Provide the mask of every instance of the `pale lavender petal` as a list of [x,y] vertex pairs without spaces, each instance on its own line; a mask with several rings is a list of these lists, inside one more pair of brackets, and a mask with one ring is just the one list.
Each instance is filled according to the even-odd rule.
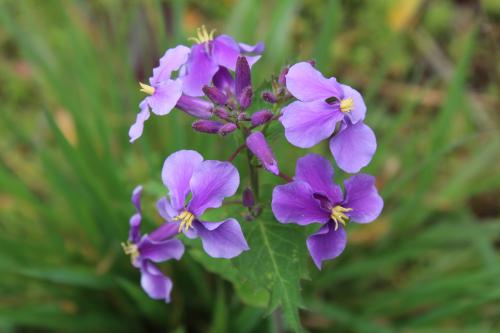
[[144,188],[140,185],[136,187],[135,187],[132,194],[131,201],[135,207],[137,212],[140,213],[141,213],[142,209],[141,208],[141,197],[143,189]]
[[318,231],[307,238],[307,246],[313,260],[318,269],[321,269],[322,265],[322,261],[336,258],[338,256],[342,253],[345,248],[347,241],[347,235],[342,225],[339,225],[337,230],[335,230],[335,226],[331,221],[318,230]]
[[215,62],[220,66],[222,66],[234,71],[236,67],[236,62],[239,55],[240,57],[240,49],[238,44],[231,36],[225,35],[220,35],[214,39],[212,43],[213,50],[212,51],[212,56]]
[[150,115],[150,113],[146,97],[146,99],[142,101],[140,105],[140,109],[141,111],[137,114],[135,123],[131,126],[129,130],[129,134],[130,142],[134,142],[136,140],[142,135],[144,127],[144,122],[149,119]]
[[331,215],[320,208],[320,203],[313,197],[314,193],[310,185],[303,181],[293,181],[293,182],[283,185],[276,186],[273,191],[272,200],[272,210],[277,220],[282,223],[295,223],[301,225],[306,225],[312,223],[324,223],[328,221]]
[[151,108],[151,111],[157,115],[165,115],[171,112],[171,111],[175,106],[182,94],[182,84],[180,80],[165,80],[155,87],[155,92],[150,96],[146,99],[148,103]]
[[[184,246],[182,242],[178,239],[169,239],[161,241],[156,241],[152,240],[146,235],[141,242],[138,247],[141,259],[145,259],[150,260],[157,263],[166,261],[172,259],[179,260],[182,256],[184,252]],[[177,228],[177,226],[173,226]]]
[[279,174],[278,164],[275,157],[262,132],[258,131],[253,133],[246,138],[246,144],[249,150],[257,157],[264,167],[265,169],[274,174],[277,175]]
[[362,223],[369,223],[376,219],[380,214],[383,208],[383,200],[379,194],[375,186],[375,177],[365,174],[358,174],[348,179],[344,182],[346,195],[344,202],[342,205],[347,208],[352,208],[352,211],[345,213],[351,218],[353,222]]
[[173,220],[181,211],[174,208],[166,197],[162,197],[157,201],[157,205],[156,206],[157,210],[160,215],[165,221],[172,222]]
[[363,98],[359,92],[351,87],[346,85],[341,84],[344,96],[343,99],[352,98],[354,106],[351,111],[347,114],[350,118],[352,123],[354,124],[360,121],[364,120],[366,112],[366,106],[364,102]]
[[153,299],[164,299],[166,303],[170,303],[170,295],[173,285],[171,280],[167,277],[152,263],[146,260],[142,264],[140,269],[141,273],[141,285],[145,292]]
[[280,119],[285,129],[285,135],[288,141],[294,145],[303,148],[308,148],[313,146],[332,135],[335,129],[336,123],[341,120],[344,116],[341,111],[322,101],[304,102],[296,101],[283,108],[283,114]]
[[202,86],[209,84],[218,69],[218,64],[207,54],[208,44],[205,43],[199,44],[192,47],[192,51],[186,66],[186,74],[182,77],[183,85],[183,92],[188,95],[193,96],[203,96]]
[[182,95],[177,102],[176,107],[182,111],[194,117],[198,118],[207,119],[211,117],[212,115],[213,104],[210,102],[198,97],[194,97],[185,95]]
[[153,243],[165,241],[165,240],[170,239],[174,237],[179,233],[178,229],[179,227],[178,223],[164,222],[158,227],[157,228],[147,235],[147,239]]
[[193,173],[190,182],[190,187],[192,194],[192,199],[187,209],[196,216],[200,216],[207,208],[217,208],[221,206],[224,198],[234,195],[239,185],[239,175],[237,169],[229,162],[224,162],[210,160],[200,163]]
[[295,179],[307,182],[315,193],[321,193],[327,196],[331,204],[335,204],[342,201],[343,197],[340,187],[333,182],[334,171],[328,159],[316,154],[309,154],[297,160],[296,168]]
[[248,44],[244,43],[238,43],[241,52],[246,53],[257,54],[261,54],[264,52],[265,46],[263,42],[258,42],[257,44],[253,45]]
[[214,85],[221,90],[225,92],[230,92],[234,93],[234,80],[227,68],[223,67],[219,67],[219,68],[216,74],[214,75],[213,80]]
[[159,66],[153,69],[153,75],[150,79],[150,83],[155,86],[163,81],[170,79],[172,72],[177,70],[186,63],[191,49],[183,45],[178,46],[167,50],[160,60]]
[[308,62],[301,62],[290,67],[286,76],[286,87],[293,96],[300,100],[305,102],[317,100],[324,100],[331,97],[341,98],[342,94],[342,88],[335,78],[326,79],[326,78]]
[[233,258],[239,255],[240,253],[249,249],[247,242],[243,234],[237,219],[230,218],[220,222],[212,222],[194,221],[193,226],[197,235],[201,239],[203,248],[208,255],[215,258]]
[[347,126],[333,137],[330,142],[330,149],[339,167],[343,170],[349,173],[357,173],[362,168],[369,164],[376,150],[377,145],[375,135],[371,129],[361,121],[356,124]]
[[165,160],[162,171],[162,181],[169,190],[172,205],[176,211],[183,210],[186,197],[190,190],[190,181],[193,175],[193,171],[202,163],[203,157],[198,152],[190,150],[181,150],[172,154]]

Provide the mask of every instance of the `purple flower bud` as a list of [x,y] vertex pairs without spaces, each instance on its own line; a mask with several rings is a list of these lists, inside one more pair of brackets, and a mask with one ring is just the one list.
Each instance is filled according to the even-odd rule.
[[227,97],[223,92],[216,87],[210,87],[205,85],[203,88],[203,91],[208,98],[214,103],[220,105],[222,105],[226,104],[228,98]]
[[243,89],[243,91],[240,96],[239,99],[240,108],[243,110],[245,110],[251,105],[252,101],[253,91],[251,86],[247,86],[247,87]]
[[195,121],[192,125],[192,128],[198,132],[215,134],[216,133],[225,125],[217,121],[209,120],[197,120],[199,121]]
[[246,140],[246,144],[248,148],[261,162],[266,170],[278,176],[279,172],[278,164],[271,149],[261,131],[255,132],[248,136]]
[[286,75],[288,74],[289,68],[288,66],[287,66],[283,68],[279,75],[278,79],[278,83],[283,86],[286,84]]
[[261,96],[263,100],[269,103],[274,104],[277,102],[277,98],[276,97],[272,92],[268,91],[264,91]]
[[233,123],[226,123],[218,130],[218,134],[222,136],[224,136],[235,131],[237,128],[237,126]]
[[243,192],[242,197],[243,206],[249,208],[254,206],[255,204],[255,198],[253,192],[250,188],[247,187]]
[[178,101],[176,107],[194,117],[199,118],[207,119],[211,117],[212,113],[213,104],[203,99],[195,97],[188,96],[183,94]]
[[240,105],[241,103],[241,97],[247,87],[251,86],[251,74],[249,65],[245,57],[239,56],[236,63],[235,78],[235,92],[236,96],[240,99]]
[[229,114],[226,109],[225,109],[221,107],[218,107],[213,110],[214,115],[215,115],[220,118],[224,120],[229,120]]
[[251,116],[251,122],[253,126],[258,126],[267,122],[273,117],[273,113],[268,110],[262,110],[258,111]]

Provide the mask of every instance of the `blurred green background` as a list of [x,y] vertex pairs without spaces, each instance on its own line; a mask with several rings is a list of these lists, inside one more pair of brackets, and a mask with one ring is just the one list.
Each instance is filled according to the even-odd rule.
[[[128,220],[133,210],[128,200],[132,189],[139,182],[146,186],[147,229],[161,221],[154,213],[154,202],[164,191],[159,180],[164,157],[181,148],[197,149],[210,159],[228,158],[227,145],[237,146],[230,138],[205,137],[189,130],[192,119],[178,111],[166,117],[154,117],[146,123],[145,135],[135,144],[129,144],[127,133],[142,97],[136,82],[146,79],[163,51],[179,43],[190,44],[187,40],[201,24],[249,43],[265,40],[267,48],[263,58],[255,67],[254,83],[258,84],[291,62],[314,58],[320,70],[362,91],[368,106],[367,121],[378,135],[379,148],[372,164],[365,171],[376,175],[386,204],[383,214],[374,224],[349,229],[349,249],[319,272],[310,264],[310,279],[302,282],[304,303],[300,318],[305,329],[312,332],[500,332],[500,138],[499,134],[500,40],[500,2],[495,0],[389,1],[290,0],[124,1],[112,0],[70,1],[1,0],[0,7],[0,332],[80,332],[282,332],[279,313],[269,316],[260,304],[244,305],[229,283],[208,272],[196,257],[196,248],[179,261],[162,266],[175,282],[171,305],[149,300],[138,285],[139,276],[118,244],[127,238]],[[282,169],[292,175],[295,158],[306,153],[279,139],[274,145]],[[315,148],[328,154],[327,145]]]

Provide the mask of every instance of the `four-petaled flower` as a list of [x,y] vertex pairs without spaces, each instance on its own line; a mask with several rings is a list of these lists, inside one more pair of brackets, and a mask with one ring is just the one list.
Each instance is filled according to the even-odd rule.
[[313,223],[320,223],[324,225],[307,239],[307,247],[317,267],[321,269],[322,261],[335,258],[344,250],[347,240],[345,229],[348,220],[358,223],[369,223],[376,219],[383,209],[383,201],[375,186],[375,178],[365,174],[359,174],[351,177],[344,182],[345,190],[345,196],[339,186],[332,182],[334,171],[328,160],[319,155],[309,154],[297,160],[296,173],[293,182],[278,186],[273,190],[272,205],[273,213],[279,222],[306,225]]
[[294,145],[303,148],[309,148],[330,137],[335,132],[336,126],[340,121],[340,127],[337,133],[330,139],[330,149],[339,167],[343,170],[350,173],[356,173],[370,162],[376,150],[376,139],[372,130],[363,123],[366,111],[366,107],[362,97],[359,92],[349,86],[338,83],[335,78],[326,78],[308,62],[301,62],[292,66],[286,75],[286,86],[289,92],[300,101],[294,102],[283,108],[283,114],[280,119],[285,129],[285,135],[288,141]]
[[139,186],[134,189],[132,196],[132,202],[136,208],[136,213],[131,217],[129,235],[127,243],[121,243],[126,254],[130,255],[131,259],[132,265],[140,270],[141,274],[141,285],[145,292],[153,299],[163,299],[166,303],[170,302],[170,295],[172,288],[172,281],[160,271],[154,263],[163,262],[172,259],[180,260],[184,252],[184,246],[180,240],[172,238],[178,233],[177,227],[166,222],[149,234],[141,235],[140,230],[142,215],[140,199],[143,187]]
[[[204,249],[207,254],[216,258],[232,258],[249,249],[241,228],[237,220],[231,217],[220,222],[207,222],[200,219],[202,215],[208,208],[217,208],[222,205],[224,198],[234,195],[239,185],[239,175],[237,169],[229,162],[225,162],[210,160],[203,161],[203,157],[198,152],[190,150],[181,150],[171,155],[165,160],[162,172],[162,181],[169,191],[170,200],[164,197],[159,200],[157,206],[158,210],[164,219],[177,227],[179,231],[183,230],[188,238],[200,238]],[[191,198],[187,200],[189,193]]]

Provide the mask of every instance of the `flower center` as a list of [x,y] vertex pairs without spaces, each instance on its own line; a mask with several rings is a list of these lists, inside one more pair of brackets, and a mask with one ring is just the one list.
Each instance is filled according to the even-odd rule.
[[338,228],[340,222],[343,226],[345,226],[349,219],[350,218],[344,214],[348,212],[352,211],[352,208],[345,208],[339,205],[338,205],[334,207],[333,206],[331,213],[331,217],[332,219],[335,223],[335,232]]
[[140,82],[139,83],[140,87],[141,87],[140,91],[145,93],[149,95],[153,95],[155,91],[155,88],[151,86],[144,84]]
[[197,36],[188,38],[188,40],[191,40],[198,44],[201,44],[213,40],[215,29],[212,29],[209,34],[204,24],[203,26],[202,24],[201,28],[197,28]]
[[132,264],[133,264],[140,254],[138,248],[138,246],[130,241],[125,242],[127,243],[123,243],[122,241],[121,245],[125,254],[131,256],[131,260]]
[[341,100],[340,104],[340,108],[342,112],[346,113],[351,111],[352,110],[354,106],[354,102],[352,98],[349,98]]
[[192,213],[186,210],[183,211],[183,212],[174,218],[174,220],[179,221],[181,221],[178,231],[181,232],[184,226],[184,231],[186,231],[191,227],[195,217]]

